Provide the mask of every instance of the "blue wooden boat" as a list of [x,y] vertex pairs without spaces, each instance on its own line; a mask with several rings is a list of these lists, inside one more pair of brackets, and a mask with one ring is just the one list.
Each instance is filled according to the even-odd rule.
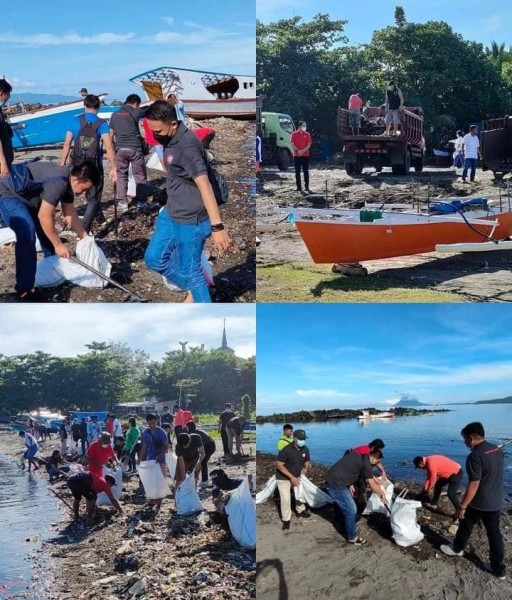
[[[72,118],[84,113],[83,99],[21,113],[7,118],[13,130],[13,146],[15,150],[58,144],[62,144]],[[120,106],[114,106],[102,105],[98,113],[99,117],[109,120],[113,113],[119,110]],[[102,101],[108,94],[99,94],[98,96]]]

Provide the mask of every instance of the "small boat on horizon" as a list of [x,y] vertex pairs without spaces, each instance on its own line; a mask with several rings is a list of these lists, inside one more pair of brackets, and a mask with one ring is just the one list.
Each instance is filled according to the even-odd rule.
[[175,93],[185,106],[186,115],[196,119],[206,119],[218,117],[226,117],[238,119],[256,119],[256,77],[170,67],[159,67],[132,77],[130,81],[142,87],[149,102],[167,98],[170,93]]
[[360,420],[386,419],[388,419],[395,418],[395,414],[392,412],[383,412],[376,414],[372,414],[367,410],[362,410],[363,414],[358,416],[357,419]]
[[[498,209],[487,205],[487,201],[470,206],[464,202],[465,211],[440,213],[400,212],[360,209],[311,209],[301,208],[279,209],[279,213],[287,213],[291,222],[295,224],[315,263],[350,263],[434,252],[439,245],[463,244],[481,242],[488,239],[503,240],[512,235],[512,210]],[[449,201],[437,201],[440,207]]]

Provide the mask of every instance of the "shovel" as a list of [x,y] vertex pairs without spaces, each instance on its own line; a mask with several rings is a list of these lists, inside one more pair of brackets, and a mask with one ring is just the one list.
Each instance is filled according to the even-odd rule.
[[101,278],[122,290],[138,302],[147,303],[150,301],[143,298],[122,285],[111,278],[102,273],[76,257],[73,256],[68,259],[75,263],[80,265]]

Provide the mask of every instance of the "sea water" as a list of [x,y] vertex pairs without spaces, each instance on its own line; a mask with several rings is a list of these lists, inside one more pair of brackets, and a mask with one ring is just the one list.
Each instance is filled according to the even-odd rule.
[[[451,412],[437,412],[430,416],[413,416],[382,420],[360,421],[355,419],[345,420],[331,420],[327,422],[292,423],[295,429],[305,429],[307,436],[307,445],[310,450],[312,462],[330,466],[342,456],[346,449],[367,443],[376,438],[381,438],[385,443],[383,463],[390,479],[403,479],[418,482],[425,481],[425,470],[414,470],[413,458],[418,455],[442,454],[460,463],[465,472],[465,460],[469,452],[460,434],[461,429],[471,421],[480,421],[484,425],[487,440],[494,443],[499,443],[512,438],[512,404],[494,404],[490,405],[454,405],[445,407]],[[276,453],[277,440],[282,434],[282,424],[268,424],[257,426],[257,451]],[[512,502],[512,444],[504,447],[505,459],[505,479],[506,501]]]
[[57,506],[57,500],[48,492],[48,482],[45,477],[22,470],[12,458],[0,456],[0,599],[14,599],[21,598],[32,600],[48,597],[46,589],[48,582],[48,573],[38,574],[34,569],[33,555],[40,547],[42,542],[51,535],[51,525],[63,517]]

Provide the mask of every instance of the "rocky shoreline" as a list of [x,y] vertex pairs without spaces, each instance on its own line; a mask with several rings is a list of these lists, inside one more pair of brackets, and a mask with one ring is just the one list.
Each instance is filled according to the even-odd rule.
[[[50,489],[61,497],[62,518],[60,522],[52,525],[56,535],[46,540],[34,558],[34,572],[39,571],[43,565],[53,565],[51,571],[44,574],[45,586],[32,581],[31,588],[40,588],[43,600],[109,600],[138,598],[148,600],[220,600],[254,598],[256,594],[255,573],[255,551],[245,550],[234,540],[226,527],[216,522],[210,487],[198,492],[206,510],[197,516],[178,516],[172,496],[166,497],[159,512],[147,506],[142,486],[136,474],[128,478],[124,476],[121,500],[124,516],[115,516],[111,508],[98,508],[98,517],[94,527],[87,527],[83,518],[73,522],[71,512],[65,504],[73,501],[63,481],[53,484]],[[227,463],[221,459],[221,452],[216,452],[210,462],[212,468],[221,468],[232,478],[255,473],[254,443],[245,442],[244,447],[246,457],[236,462]],[[0,452],[11,457],[21,454],[22,440],[15,434],[3,432],[0,436]],[[42,443],[41,455],[46,457],[58,446],[58,441],[54,437],[51,442]],[[42,467],[33,477],[48,477]]]
[[[301,411],[290,413],[275,413],[271,415],[257,415],[256,420],[257,424],[272,423],[284,423],[288,422],[293,423],[322,422],[337,419],[354,419],[363,414],[363,410],[368,411],[370,415],[378,415],[387,411],[383,411],[371,407],[363,409],[324,409],[309,411]],[[418,416],[440,412],[449,412],[449,409],[420,409],[401,407],[392,408],[395,417],[410,416]]]

